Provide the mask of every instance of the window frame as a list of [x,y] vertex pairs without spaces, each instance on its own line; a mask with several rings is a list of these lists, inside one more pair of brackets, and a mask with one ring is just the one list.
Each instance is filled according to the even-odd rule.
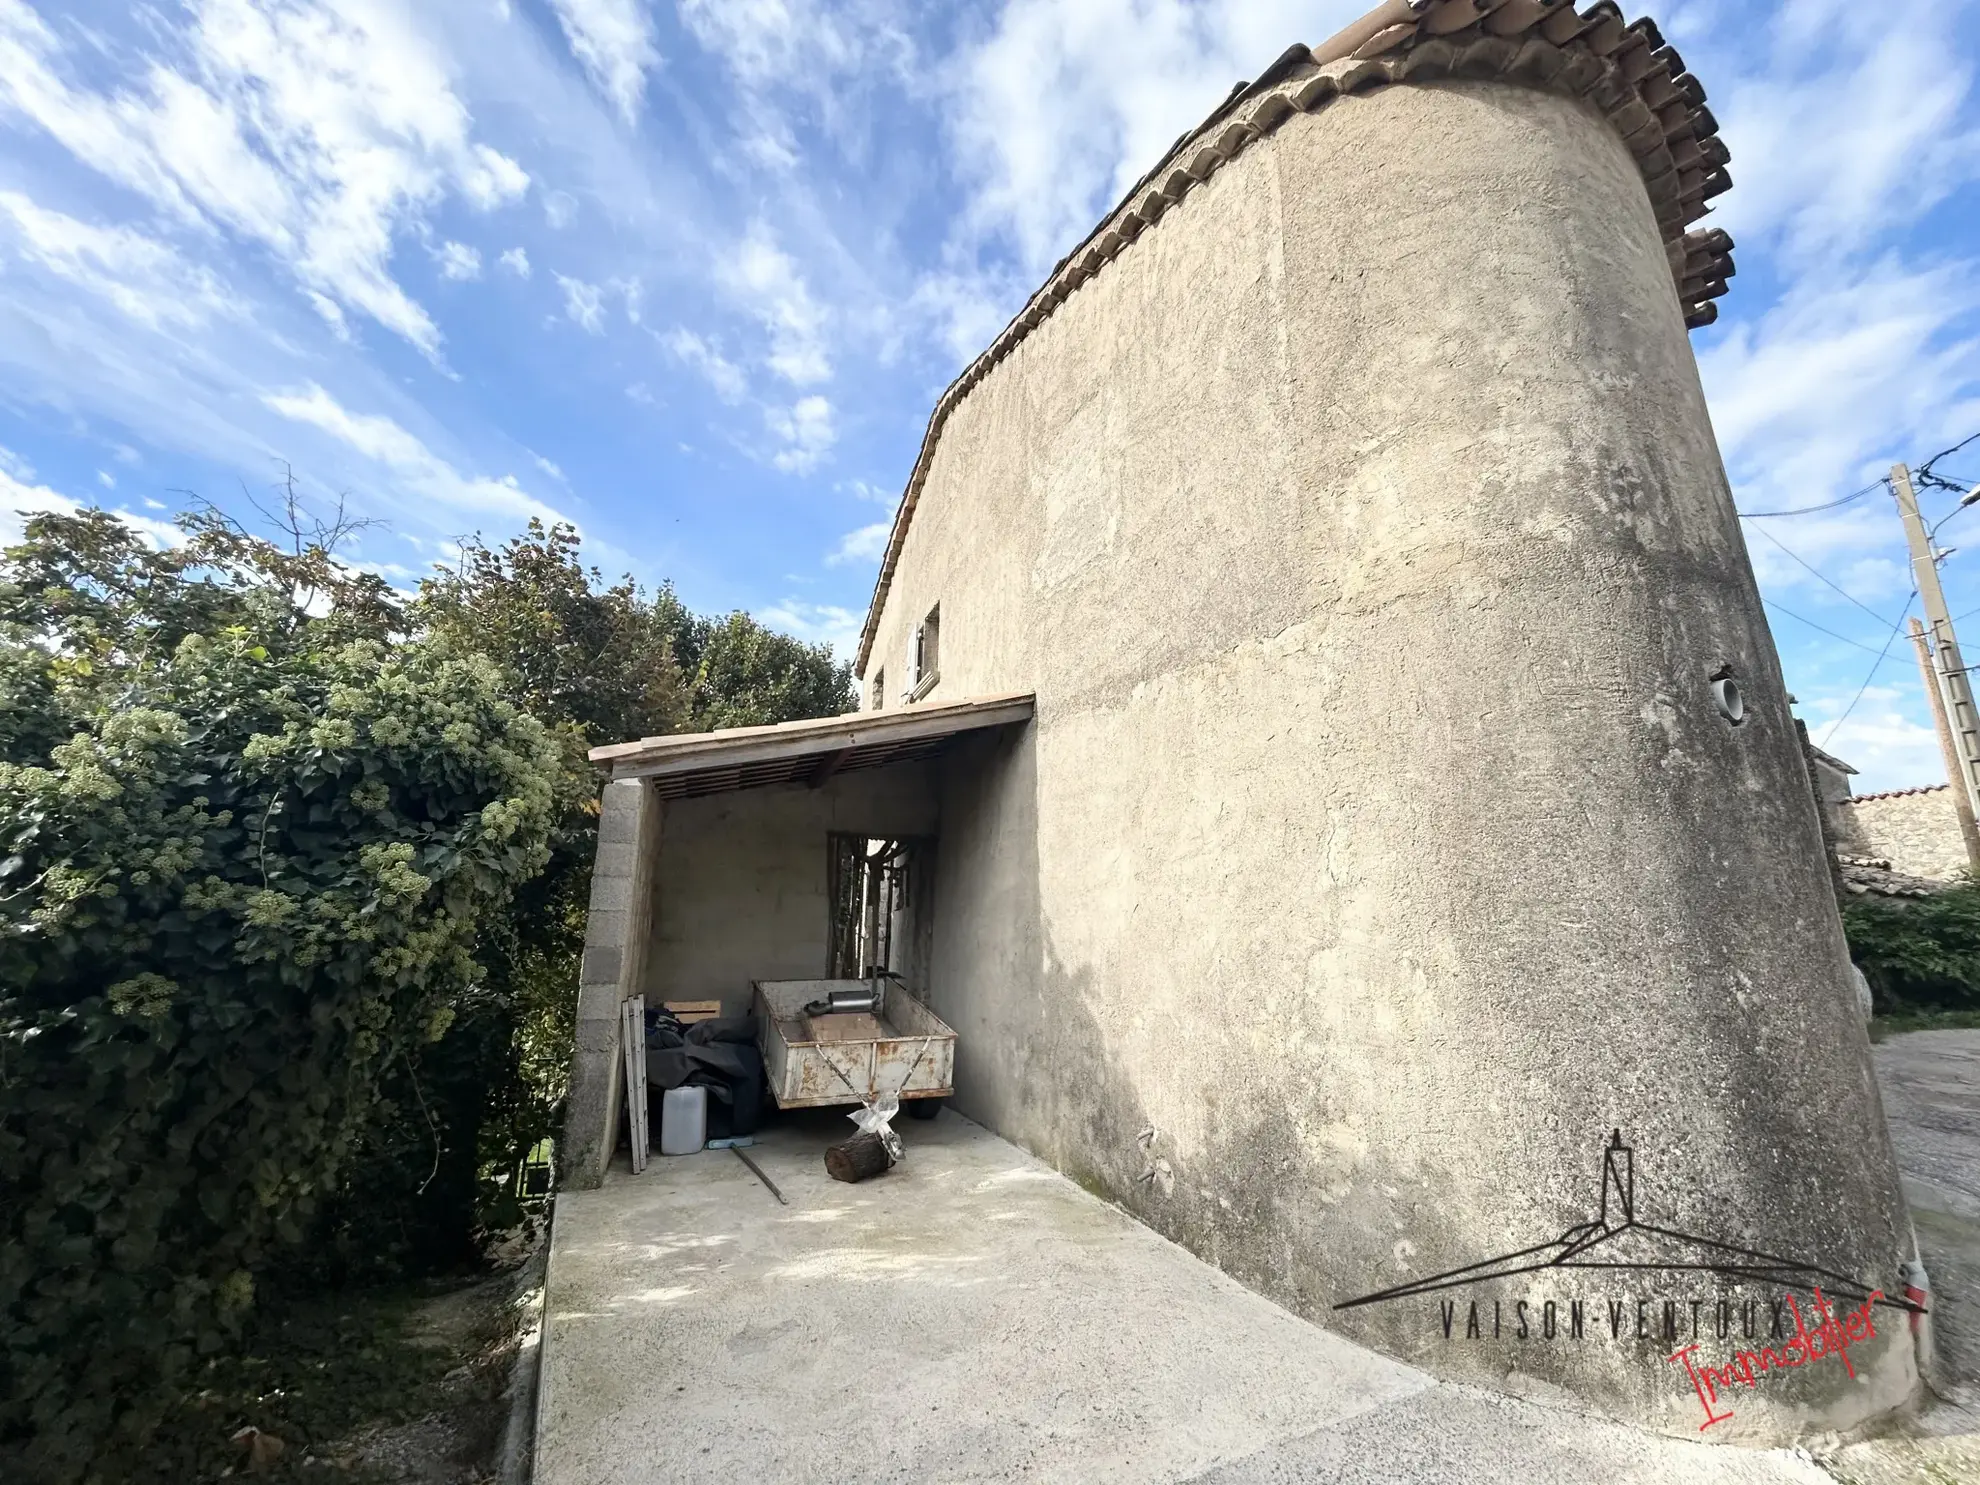
[[910,683],[903,698],[910,703],[922,699],[940,682],[940,651],[941,607],[939,602],[933,605],[912,633],[909,648],[909,665]]

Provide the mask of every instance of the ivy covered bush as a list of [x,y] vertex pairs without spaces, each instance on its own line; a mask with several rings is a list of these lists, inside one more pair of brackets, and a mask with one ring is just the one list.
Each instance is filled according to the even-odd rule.
[[1843,918],[1852,957],[1871,985],[1877,1011],[1887,1014],[1926,1011],[1980,1011],[1980,885],[1965,881],[1945,891],[1920,899],[1856,899],[1845,906]]
[[507,699],[498,666],[444,642],[393,635],[394,607],[379,583],[249,546],[218,521],[193,529],[187,548],[155,554],[115,520],[93,516],[39,518],[0,573],[0,1049],[0,1451],[35,1478],[102,1477],[119,1439],[134,1443],[196,1359],[229,1343],[275,1253],[305,1237],[323,1200],[341,1187],[388,1077],[443,1040],[483,975],[477,933],[546,862],[561,755],[544,726]]
[[188,1407],[219,1429],[196,1400],[218,1358],[235,1355],[258,1294],[300,1295],[458,1268],[523,1216],[515,1177],[524,1152],[555,1131],[567,1068],[598,799],[588,746],[686,728],[777,722],[852,709],[849,666],[741,615],[696,616],[665,586],[651,596],[581,565],[576,531],[536,526],[499,549],[468,542],[459,563],[404,595],[335,558],[348,524],[311,524],[290,488],[272,544],[210,511],[179,518],[179,540],[160,547],[105,512],[33,517],[21,544],[0,552],[0,1481],[111,1482],[156,1475],[145,1439],[164,1410]]

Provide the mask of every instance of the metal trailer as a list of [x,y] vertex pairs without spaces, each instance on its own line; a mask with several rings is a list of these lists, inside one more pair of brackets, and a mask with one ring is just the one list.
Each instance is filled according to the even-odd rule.
[[[753,982],[753,1001],[768,1086],[780,1109],[861,1103],[892,1091],[903,1103],[952,1095],[956,1033],[901,985],[886,980],[814,979]],[[827,999],[830,991],[876,989],[878,1034],[840,1038],[822,1036],[804,1010],[806,1004]]]

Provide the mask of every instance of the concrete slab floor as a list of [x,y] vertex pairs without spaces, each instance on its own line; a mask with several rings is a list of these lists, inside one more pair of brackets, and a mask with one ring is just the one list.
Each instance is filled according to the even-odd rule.
[[909,1158],[886,1176],[852,1187],[825,1177],[821,1150],[853,1127],[830,1111],[780,1121],[751,1153],[788,1200],[784,1206],[728,1151],[655,1161],[641,1177],[616,1169],[601,1189],[558,1197],[548,1285],[535,1485],[649,1485],[679,1481],[781,1485],[931,1481],[1201,1482],[1205,1485],[1278,1485],[1282,1482],[1667,1482],[1824,1485],[1831,1479],[1803,1454],[1726,1448],[1652,1436],[1608,1421],[1441,1383],[1290,1315],[972,1123],[946,1111],[934,1123],[903,1122]]
[[1944,1388],[1967,1396],[1970,1406],[1980,1407],[1980,1029],[1905,1033],[1874,1046],[1873,1057],[1900,1172],[1935,1299],[1935,1334]]
[[1824,1463],[1844,1485],[1965,1485],[1980,1481],[1980,1029],[1903,1033],[1873,1047],[1873,1058],[1919,1246],[1932,1286],[1937,1365],[1932,1376],[1934,1403],[1912,1422],[1912,1436],[1854,1443],[1825,1456]]

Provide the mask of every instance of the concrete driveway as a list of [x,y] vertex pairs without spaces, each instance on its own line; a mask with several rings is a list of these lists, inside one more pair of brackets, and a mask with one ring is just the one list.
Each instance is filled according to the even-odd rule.
[[1934,1290],[1935,1332],[1944,1389],[1980,1402],[1980,1330],[1980,1029],[1906,1033],[1875,1046],[1873,1055],[1885,1109],[1921,1251]]
[[615,1170],[601,1189],[559,1196],[550,1258],[535,1485],[724,1485],[862,1485],[914,1481],[1194,1482],[1235,1485],[1301,1482],[1682,1482],[1825,1485],[1833,1478],[1800,1454],[1723,1448],[1647,1435],[1621,1425],[1444,1383],[1357,1346],[1278,1308],[972,1123],[946,1111],[932,1124],[904,1122],[910,1157],[887,1176],[852,1187],[825,1177],[821,1150],[852,1128],[834,1113],[784,1121],[751,1152],[788,1204],[728,1151],[655,1161],[641,1177]]

